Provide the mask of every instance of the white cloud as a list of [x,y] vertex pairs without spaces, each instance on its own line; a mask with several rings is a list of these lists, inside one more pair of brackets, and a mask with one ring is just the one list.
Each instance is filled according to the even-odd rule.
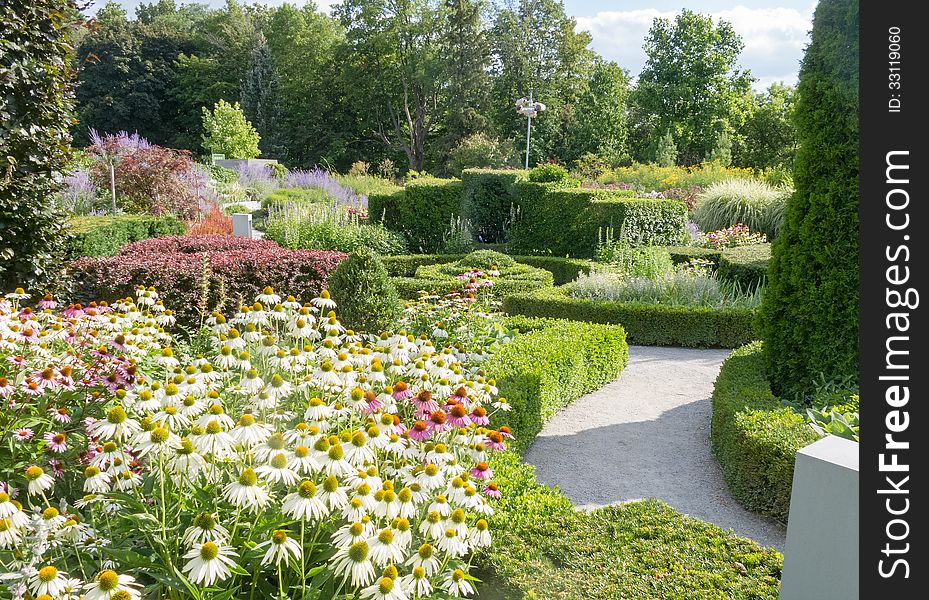
[[[757,90],[777,81],[795,83],[811,26],[814,6],[810,6],[806,11],[780,7],[751,9],[741,5],[730,9],[710,13],[715,21],[728,20],[745,44],[739,63],[760,80],[754,84]],[[644,67],[646,56],[641,46],[654,19],[659,17],[673,20],[677,13],[648,9],[626,11],[600,11],[594,17],[577,17],[577,28],[591,33],[593,46],[600,54],[626,68],[635,76]]]

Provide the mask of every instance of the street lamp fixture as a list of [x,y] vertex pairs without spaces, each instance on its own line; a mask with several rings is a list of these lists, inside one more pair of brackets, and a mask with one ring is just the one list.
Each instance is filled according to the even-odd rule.
[[522,97],[515,102],[517,113],[527,117],[527,137],[526,144],[525,167],[527,170],[529,167],[529,155],[531,132],[531,126],[532,118],[536,117],[542,112],[546,110],[546,105],[540,102],[534,102],[532,96],[532,91],[531,89],[529,98]]

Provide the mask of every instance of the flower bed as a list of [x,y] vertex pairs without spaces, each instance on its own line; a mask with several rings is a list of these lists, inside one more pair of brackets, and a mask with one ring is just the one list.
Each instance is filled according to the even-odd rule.
[[117,257],[81,258],[70,265],[81,292],[74,300],[84,302],[97,298],[111,301],[131,294],[136,285],[151,284],[162,290],[166,306],[173,307],[179,324],[197,328],[204,317],[214,310],[238,306],[241,302],[254,297],[266,286],[288,290],[301,300],[313,297],[326,287],[328,276],[346,255],[338,252],[299,250],[287,250],[270,241],[245,239],[226,236],[185,236],[152,239],[128,245]]
[[86,598],[138,598],[142,587],[152,597],[199,598],[222,591],[223,598],[294,597],[310,588],[316,597],[386,597],[473,594],[470,554],[492,544],[488,521],[493,512],[490,499],[499,497],[488,461],[493,452],[506,449],[508,432],[490,427],[505,404],[492,385],[462,362],[455,348],[438,349],[426,338],[412,339],[405,335],[365,336],[344,331],[326,294],[303,306],[265,289],[253,304],[227,321],[220,313],[210,318],[207,349],[195,358],[160,328],[171,321],[153,289],[144,289],[112,306],[74,307],[56,313],[49,298],[34,312],[20,309],[18,296],[0,300],[0,393],[11,410],[0,413],[0,426],[13,437],[0,448],[0,468],[5,485],[0,495],[0,555],[5,566],[17,561],[3,578],[16,597],[84,593]]
[[[561,285],[573,281],[582,273],[589,273],[594,265],[590,260],[545,256],[529,256],[511,255],[512,259],[517,262],[548,271],[552,273],[554,285]],[[463,254],[446,255],[438,254],[414,254],[409,255],[383,256],[382,261],[392,277],[415,277],[417,268],[424,265],[431,265],[459,261],[467,255]]]
[[568,319],[596,323],[623,325],[630,343],[644,345],[670,345],[690,347],[716,347],[733,348],[757,339],[756,310],[746,308],[713,308],[697,306],[674,306],[659,304],[629,303],[571,297],[563,286],[507,296],[502,303],[506,314]]
[[72,259],[84,256],[111,256],[117,254],[122,245],[139,240],[163,236],[184,234],[185,230],[184,222],[169,216],[131,215],[123,216],[96,216],[76,217],[70,221],[72,238],[68,241],[67,256]]
[[737,349],[726,360],[716,381],[712,399],[713,410],[711,436],[713,450],[722,467],[725,479],[734,497],[748,509],[768,515],[786,523],[788,514],[795,456],[797,451],[819,437],[807,422],[807,418],[782,405],[779,399],[772,394],[767,378],[761,341]]

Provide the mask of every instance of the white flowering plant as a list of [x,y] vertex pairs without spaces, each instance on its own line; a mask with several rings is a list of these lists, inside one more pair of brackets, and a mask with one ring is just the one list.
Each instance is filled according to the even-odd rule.
[[394,600],[469,596],[475,590],[470,561],[475,551],[492,543],[487,521],[500,494],[487,463],[489,453],[505,449],[510,430],[490,428],[493,413],[509,408],[490,381],[472,369],[463,352],[402,331],[374,336],[345,330],[326,291],[306,305],[280,297],[270,288],[230,318],[215,312],[208,320],[210,351],[193,356],[164,329],[172,324],[154,289],[139,288],[136,296],[110,305],[59,307],[47,296],[32,309],[21,304],[29,297],[20,291],[0,298],[0,397],[4,403],[0,460],[0,578],[10,597],[40,600],[138,600],[144,598],[352,598]]

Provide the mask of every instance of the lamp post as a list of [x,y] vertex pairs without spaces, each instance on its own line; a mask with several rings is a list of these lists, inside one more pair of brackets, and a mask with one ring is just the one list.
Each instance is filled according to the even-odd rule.
[[517,112],[522,115],[527,117],[527,137],[526,144],[525,167],[527,170],[529,167],[529,154],[530,148],[531,126],[532,118],[538,116],[539,113],[546,110],[545,104],[533,101],[533,92],[531,89],[529,98],[522,97],[515,102]]

